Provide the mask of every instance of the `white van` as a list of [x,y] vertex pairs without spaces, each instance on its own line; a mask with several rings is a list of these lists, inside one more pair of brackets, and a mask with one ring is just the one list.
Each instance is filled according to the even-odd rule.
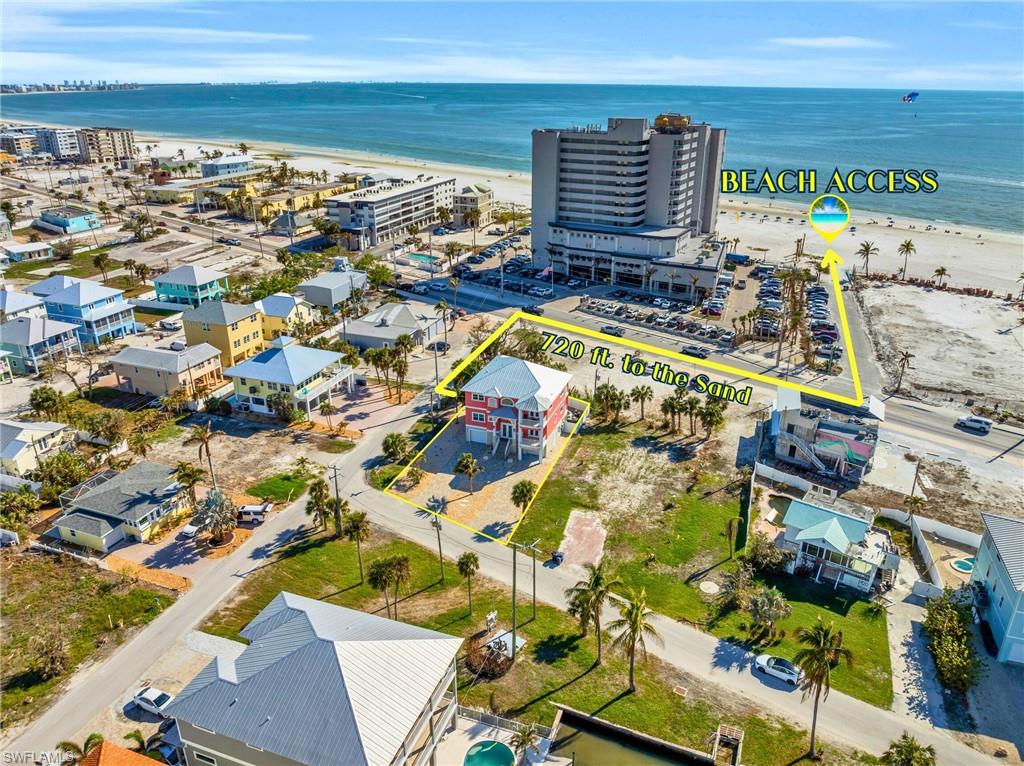
[[955,424],[964,429],[976,431],[980,434],[984,435],[989,433],[993,425],[993,421],[990,419],[974,415],[959,417]]

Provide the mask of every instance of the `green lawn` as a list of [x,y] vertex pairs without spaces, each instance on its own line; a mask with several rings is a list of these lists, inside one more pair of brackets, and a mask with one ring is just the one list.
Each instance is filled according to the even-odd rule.
[[[593,636],[581,640],[576,622],[557,610],[541,605],[534,620],[527,600],[519,603],[519,627],[527,642],[512,670],[504,678],[475,684],[465,669],[460,669],[460,702],[523,720],[551,724],[556,710],[551,702],[560,702],[620,724],[693,747],[701,748],[708,733],[722,721],[740,726],[746,731],[745,762],[767,766],[795,764],[806,749],[806,733],[742,702],[703,693],[697,679],[683,677],[674,669],[652,659],[637,666],[638,693],[626,695],[627,665],[625,657],[606,648],[603,666],[595,667],[596,643]],[[202,630],[240,641],[238,632],[282,589],[348,607],[385,614],[381,594],[358,580],[355,544],[322,536],[286,548],[276,560],[242,584],[238,594],[207,619]],[[400,590],[399,619],[467,638],[481,629],[487,612],[497,610],[500,624],[510,625],[512,607],[507,589],[478,577],[474,582],[474,612],[469,615],[465,599],[465,585],[451,561],[446,561],[446,583],[440,583],[437,555],[413,544],[377,534],[363,546],[364,566],[376,559],[399,554],[409,556],[412,581]],[[830,763],[858,763],[861,759],[830,746]],[[677,684],[690,689],[685,699],[671,691]]]
[[[100,273],[99,269],[93,265],[93,257],[102,252],[110,252],[115,246],[106,246],[77,253],[67,260],[27,261],[12,263],[6,272],[6,277],[10,279],[42,279],[52,271],[62,275],[80,278],[86,278],[94,276]],[[120,267],[122,263],[111,258],[107,267],[108,272]]]
[[182,313],[180,311],[153,309],[142,309],[135,307],[134,314],[136,322],[148,325],[154,324],[161,320],[173,315]]
[[[113,649],[126,639],[134,627],[146,624],[174,601],[170,597],[66,557],[11,553],[4,556],[4,595],[0,607],[4,628],[0,636],[0,666],[2,670],[2,696],[0,700],[0,720],[5,728],[32,717],[45,707],[60,684],[69,678],[81,664]],[[68,663],[65,671],[52,678],[43,678],[34,666],[38,651],[34,637],[56,633],[64,644]]]
[[308,483],[308,479],[302,478],[292,473],[282,473],[270,477],[250,486],[246,490],[247,494],[260,498],[267,498],[276,502],[285,502],[295,499],[303,493]]

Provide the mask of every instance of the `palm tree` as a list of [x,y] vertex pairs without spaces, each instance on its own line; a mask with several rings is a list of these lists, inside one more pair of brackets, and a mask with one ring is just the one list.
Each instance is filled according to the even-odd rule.
[[738,516],[732,516],[727,521],[725,528],[725,533],[727,537],[729,545],[729,557],[732,558],[734,552],[733,543],[737,533],[742,524],[742,517]]
[[761,639],[763,643],[771,643],[778,635],[777,623],[789,616],[793,610],[781,592],[775,587],[764,587],[749,597],[747,608],[751,616],[750,634],[755,639]]
[[105,252],[97,253],[93,258],[93,266],[101,271],[103,281],[107,281],[107,268],[110,262],[110,258],[109,254]]
[[915,515],[923,510],[925,505],[925,500],[923,497],[916,495],[912,495],[905,498],[903,503],[908,512],[908,526],[911,522],[911,520]]
[[677,430],[676,419],[679,412],[679,402],[673,398],[667,398],[662,400],[660,407],[661,414],[669,421],[671,429],[673,433]]
[[663,643],[662,638],[650,621],[654,613],[647,608],[647,597],[645,589],[641,587],[639,591],[632,589],[627,593],[628,602],[622,611],[622,617],[610,623],[608,627],[610,631],[618,631],[618,635],[612,640],[612,647],[624,649],[629,657],[629,690],[632,694],[636,691],[635,678],[635,667],[636,651],[638,646],[646,659],[646,639],[650,638],[659,644]]
[[909,256],[916,253],[916,247],[910,238],[902,242],[898,248],[898,254],[904,256],[904,264],[902,272],[902,277],[905,281],[907,270]]
[[933,276],[939,277],[939,283],[940,287],[943,287],[944,279],[948,276],[949,272],[944,266],[940,266],[933,272]]
[[896,386],[896,392],[900,391],[905,371],[910,367],[910,360],[916,356],[910,352],[905,350],[900,352],[898,363],[898,376]]
[[243,155],[247,155],[249,151],[250,147],[244,142],[240,142],[237,146],[239,152]]
[[346,513],[343,520],[343,535],[351,542],[355,542],[357,549],[357,559],[360,577],[360,583],[364,581],[361,553],[361,544],[369,539],[370,531],[370,523],[365,512],[357,511]]
[[479,570],[479,560],[477,554],[471,551],[467,551],[461,555],[457,561],[457,569],[460,575],[466,579],[469,611],[470,615],[472,614],[472,596],[471,583],[473,575]]
[[793,662],[800,667],[804,674],[801,686],[805,700],[809,694],[813,694],[814,700],[809,754],[813,758],[817,757],[816,746],[816,728],[819,704],[823,691],[825,700],[829,695],[832,669],[841,662],[845,662],[848,667],[853,667],[853,652],[842,646],[843,640],[842,631],[836,631],[832,622],[825,625],[819,617],[815,625],[811,628],[801,627],[797,629],[796,636],[803,647],[796,652]]
[[920,743],[905,730],[900,738],[890,743],[889,748],[882,754],[882,763],[886,766],[936,766],[936,752],[934,746],[925,746]]
[[538,489],[536,484],[529,480],[521,480],[513,486],[511,493],[511,498],[514,505],[519,508],[520,514],[525,513],[527,507]]
[[343,533],[343,517],[351,511],[350,505],[347,499],[339,497],[333,497],[328,503],[328,507],[333,516],[335,531],[335,538],[341,537]]
[[144,459],[147,455],[153,442],[154,438],[152,432],[137,430],[129,434],[127,441],[127,446],[132,453]]
[[564,592],[570,604],[570,613],[580,619],[582,632],[585,636],[587,622],[593,624],[597,638],[597,652],[596,665],[602,665],[602,645],[601,618],[605,601],[613,589],[623,584],[610,570],[610,565],[605,558],[596,565],[589,563],[584,566],[588,575]]
[[331,417],[338,412],[338,408],[329,401],[325,401],[320,404],[319,411],[321,415],[327,418],[328,428],[333,431],[333,426]]
[[470,494],[474,493],[473,483],[474,477],[484,470],[472,454],[467,452],[462,454],[455,465],[455,472],[466,476],[469,483]]
[[534,724],[524,724],[519,726],[515,732],[510,737],[509,742],[517,757],[517,763],[531,750],[535,753],[539,753],[539,749],[538,745],[539,737]]
[[207,495],[193,518],[193,524],[201,531],[210,533],[215,543],[222,543],[228,540],[236,525],[236,508],[230,498],[218,489],[214,488]]
[[709,438],[712,432],[724,424],[725,420],[722,410],[721,400],[715,399],[709,399],[704,406],[699,409],[698,416],[701,424],[707,433],[705,438]]
[[318,526],[326,529],[327,520],[329,513],[330,490],[327,481],[320,476],[310,484],[309,493],[305,507],[306,515],[313,517]]
[[441,316],[444,332],[444,337],[447,348],[447,335],[448,329],[447,324],[449,308],[447,303],[443,298],[435,305],[435,313]]
[[391,367],[396,376],[396,385],[398,400],[398,405],[402,404],[402,397],[406,375],[408,374],[409,364],[407,358],[401,357],[396,357],[393,361]]
[[690,435],[693,436],[696,431],[696,423],[697,417],[701,411],[701,402],[698,396],[688,396],[682,401],[681,412],[688,416],[690,425]]
[[390,567],[392,574],[392,581],[394,589],[394,619],[398,621],[398,593],[401,586],[409,583],[411,579],[411,570],[409,557],[406,555],[398,555],[390,559]]
[[174,478],[177,483],[186,490],[188,496],[191,504],[194,508],[197,502],[196,495],[196,487],[205,477],[206,472],[202,469],[187,461],[180,461],[177,465],[175,471]]
[[746,601],[753,577],[753,569],[747,564],[741,563],[736,569],[726,573],[715,600],[716,604],[720,610],[729,610],[742,608]]
[[865,271],[865,277],[870,273],[869,263],[870,257],[878,254],[879,250],[871,241],[863,241],[855,254],[863,260]]
[[369,567],[367,581],[371,587],[381,592],[383,596],[388,617],[391,618],[391,609],[389,597],[389,589],[392,583],[392,571],[389,559],[380,559],[371,562]]
[[635,386],[630,392],[629,396],[633,403],[639,404],[641,411],[640,419],[645,420],[645,402],[650,401],[653,397],[653,392],[651,387],[647,385]]
[[97,732],[93,732],[88,735],[81,746],[74,742],[70,741],[62,741],[56,744],[57,751],[66,756],[68,760],[63,761],[66,763],[78,764],[81,760],[104,741],[103,735]]
[[193,426],[189,435],[184,442],[185,446],[194,444],[198,446],[198,458],[201,463],[205,454],[213,488],[217,490],[217,484],[212,461],[212,454],[210,448],[211,441],[219,432],[212,431],[212,423],[208,420],[203,427],[202,425]]
[[402,333],[395,339],[394,346],[395,350],[401,353],[403,358],[407,360],[408,356],[415,348],[415,342],[410,334]]
[[135,729],[124,735],[123,739],[132,743],[131,750],[138,753],[143,753],[147,752],[146,744],[146,740],[139,729]]

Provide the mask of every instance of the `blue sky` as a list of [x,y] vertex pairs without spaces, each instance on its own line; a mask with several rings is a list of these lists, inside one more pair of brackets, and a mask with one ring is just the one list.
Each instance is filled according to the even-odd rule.
[[486,82],[570,82],[717,85],[988,89],[1020,90],[1024,65],[1024,3],[820,3],[631,3],[352,2],[153,0],[3,0],[0,81],[27,82],[96,79],[149,82],[219,82],[339,80]]

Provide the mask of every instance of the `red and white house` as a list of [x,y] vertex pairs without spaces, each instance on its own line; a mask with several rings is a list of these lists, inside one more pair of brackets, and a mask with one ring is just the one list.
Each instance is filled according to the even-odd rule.
[[499,355],[489,363],[463,387],[467,442],[491,445],[493,455],[501,448],[504,456],[513,453],[520,459],[526,453],[544,457],[556,431],[563,424],[567,411],[570,374],[509,356]]

